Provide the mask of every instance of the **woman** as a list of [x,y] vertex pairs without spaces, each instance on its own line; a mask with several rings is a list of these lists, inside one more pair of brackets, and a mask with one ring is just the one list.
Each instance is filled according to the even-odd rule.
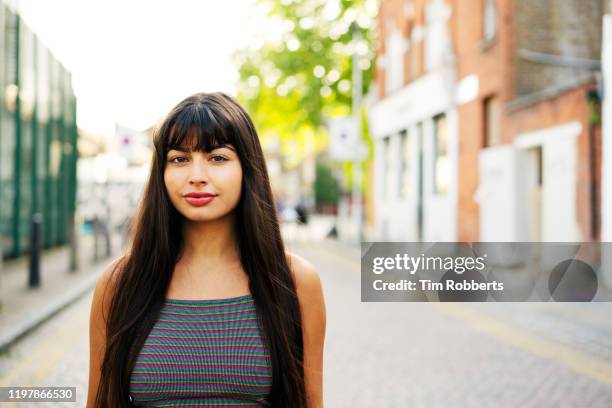
[[323,406],[322,366],[325,329],[325,305],[319,277],[312,265],[302,258],[286,252],[282,241],[263,154],[253,123],[245,111],[233,98],[221,93],[200,93],[183,100],[168,115],[158,128],[154,137],[154,155],[150,174],[131,233],[131,247],[126,254],[109,265],[97,282],[92,305],[90,323],[90,369],[87,407],[168,406],[254,406],[317,408]]

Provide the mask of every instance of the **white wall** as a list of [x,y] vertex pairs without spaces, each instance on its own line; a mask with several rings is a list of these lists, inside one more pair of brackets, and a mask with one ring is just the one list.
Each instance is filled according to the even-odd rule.
[[[425,240],[439,242],[456,240],[457,232],[458,119],[456,111],[451,108],[450,99],[445,100],[449,103],[444,106],[439,103],[445,98],[431,98],[432,76],[425,79],[430,86],[423,86],[419,83],[401,90],[397,95],[383,101],[382,106],[376,105],[372,115],[375,143],[374,165],[376,190],[375,205],[376,235],[378,241],[418,241],[418,177],[423,177],[423,230]],[[448,155],[450,164],[449,187],[446,194],[438,195],[433,191],[434,138],[433,117],[441,113],[446,114],[448,138]],[[411,146],[410,172],[413,178],[413,190],[405,197],[400,197],[399,192],[401,131],[406,129],[412,141]],[[393,189],[389,192],[383,187],[386,183],[384,141],[386,137],[390,138],[389,148],[393,152],[390,171]],[[418,165],[419,141],[417,135],[417,127],[420,122],[423,127],[423,175],[418,175]],[[415,101],[420,101],[419,110],[402,110]],[[417,111],[422,116],[416,116]]]
[[[480,234],[482,242],[517,241],[569,242],[580,241],[576,212],[577,182],[577,139],[581,131],[581,125],[576,121],[567,124],[523,134],[517,137],[513,144],[483,149],[479,157],[479,186],[475,196],[480,208]],[[538,162],[533,153],[535,148],[541,148],[542,183],[541,190],[537,186]]]
[[480,242],[511,242],[517,240],[517,211],[516,207],[517,191],[516,178],[517,174],[516,161],[516,151],[510,144],[482,149],[479,154],[479,184],[474,198],[479,205]]
[[[542,166],[543,180],[541,204],[541,241],[546,242],[565,242],[580,241],[583,237],[579,236],[576,212],[577,188],[577,139],[582,129],[580,122],[572,122],[566,124],[520,135],[514,142],[514,147],[519,150],[519,155],[525,155],[531,148],[542,146]],[[516,198],[524,201],[519,202],[518,223],[522,224],[530,220],[523,210],[526,197],[517,191]],[[519,186],[531,178],[530,169],[526,166],[518,165],[518,181]],[[518,240],[527,241],[529,237],[518,235]]]

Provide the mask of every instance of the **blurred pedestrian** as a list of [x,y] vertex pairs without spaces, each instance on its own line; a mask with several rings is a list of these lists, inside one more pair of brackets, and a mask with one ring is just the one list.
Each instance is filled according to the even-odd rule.
[[298,222],[302,225],[307,225],[308,223],[308,213],[307,209],[302,200],[300,200],[295,209],[297,214],[297,218]]
[[301,241],[308,241],[310,238],[309,234],[310,230],[308,223],[308,211],[304,200],[301,198],[295,208],[297,216],[297,238]]
[[282,216],[285,209],[285,206],[284,199],[280,193],[276,193],[274,197],[275,206],[276,210],[278,219],[282,219]]

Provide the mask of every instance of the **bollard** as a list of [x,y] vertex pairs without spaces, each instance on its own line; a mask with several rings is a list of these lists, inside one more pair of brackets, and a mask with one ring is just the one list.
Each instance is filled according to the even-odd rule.
[[41,240],[41,234],[42,216],[39,212],[32,215],[30,236],[29,279],[29,288],[36,288],[40,286],[40,262]]
[[79,236],[78,227],[79,223],[76,222],[77,214],[71,216],[69,220],[70,258],[70,272],[76,272],[78,269],[79,260],[78,259],[78,234]]
[[99,221],[99,217],[96,215],[93,220],[93,225],[94,245],[93,262],[97,262],[99,259],[99,236],[100,230]]
[[[4,244],[1,235],[0,238],[0,293],[3,293],[2,289],[2,280],[3,272],[2,274],[3,266],[3,248]],[[3,299],[0,295],[0,313],[2,313],[3,305]]]
[[101,223],[102,234],[103,232],[105,243],[105,255],[106,257],[110,257],[112,255],[112,251],[111,238],[109,227],[109,223],[108,218]]

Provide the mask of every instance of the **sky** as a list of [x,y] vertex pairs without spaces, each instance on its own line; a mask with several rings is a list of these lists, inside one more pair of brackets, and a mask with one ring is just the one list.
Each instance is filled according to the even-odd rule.
[[265,12],[255,5],[255,0],[148,0],[106,0],[102,1],[82,0],[12,0],[27,24],[73,75],[73,87],[78,100],[77,124],[82,130],[102,136],[113,137],[115,122],[140,131],[154,124],[177,103],[186,96],[199,91],[223,91],[235,95],[235,84],[238,74],[229,57],[235,50],[249,45],[265,25]]

